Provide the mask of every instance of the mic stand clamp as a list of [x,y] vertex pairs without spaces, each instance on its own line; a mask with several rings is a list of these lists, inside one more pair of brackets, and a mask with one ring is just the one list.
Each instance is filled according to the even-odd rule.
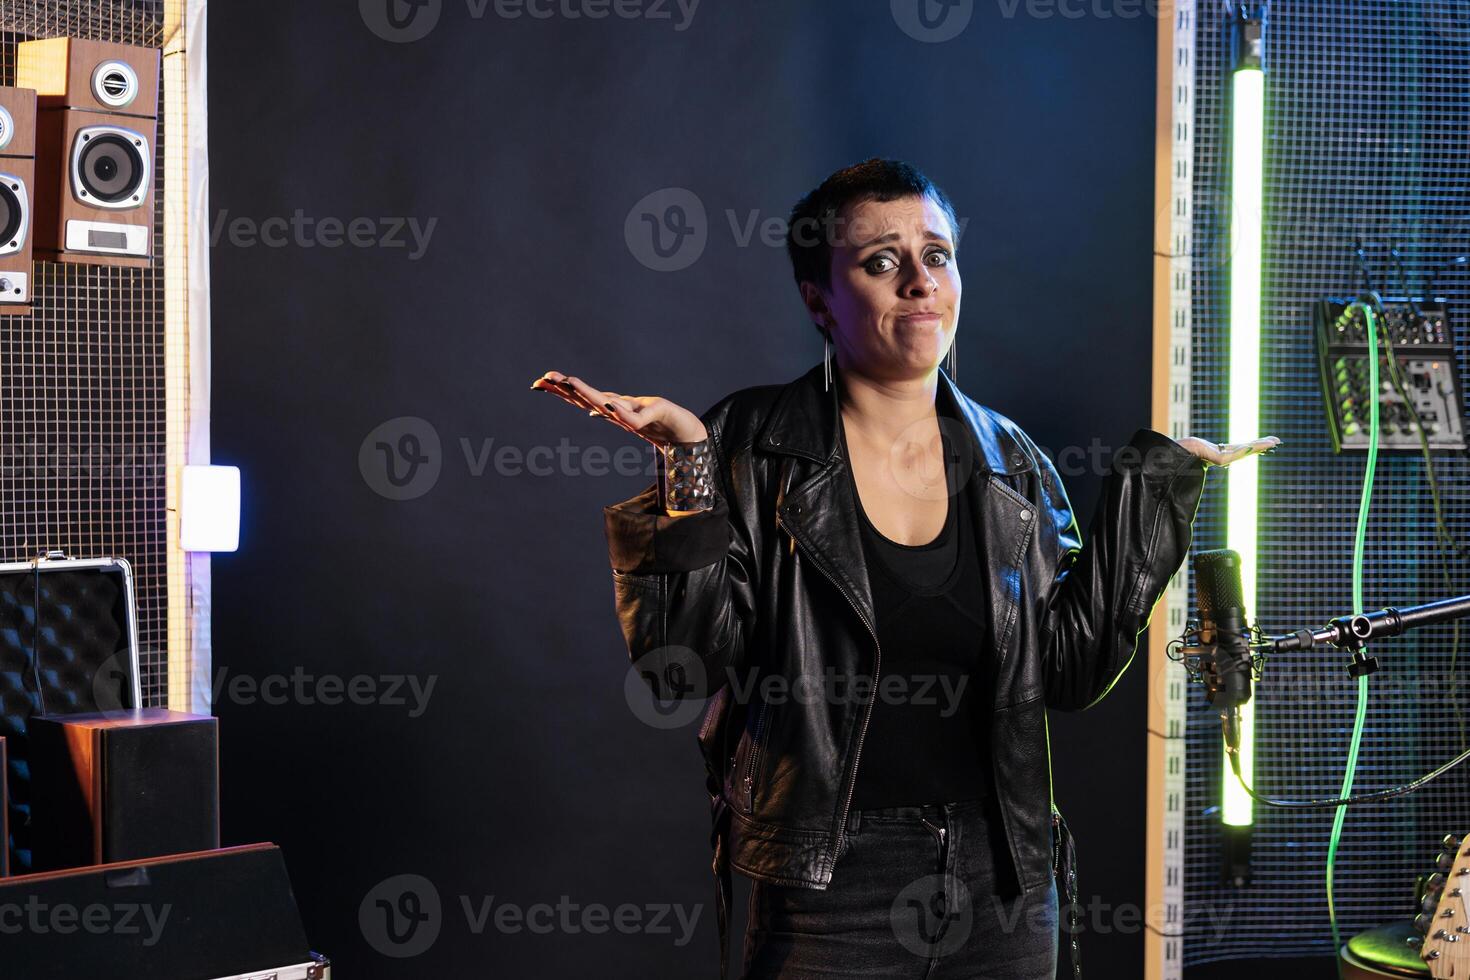
[[1351,678],[1355,679],[1373,674],[1380,669],[1380,664],[1376,656],[1365,655],[1362,647],[1368,631],[1366,622],[1354,623],[1362,617],[1337,617],[1329,621],[1328,628],[1336,632],[1338,638],[1336,644],[1343,649],[1350,650],[1352,654],[1351,661],[1346,668]]

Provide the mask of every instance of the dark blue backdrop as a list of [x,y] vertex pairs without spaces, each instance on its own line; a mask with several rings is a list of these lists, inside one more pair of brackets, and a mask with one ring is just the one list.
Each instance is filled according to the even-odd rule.
[[[830,171],[875,154],[911,160],[949,191],[966,226],[958,256],[966,287],[959,341],[959,383],[973,396],[1018,420],[1045,448],[1117,446],[1149,418],[1155,21],[1136,2],[1055,4],[967,0],[931,29],[916,19],[916,3],[702,2],[691,11],[659,0],[400,4],[297,4],[273,17],[250,3],[210,7],[214,459],[243,468],[242,549],[214,559],[214,635],[228,842],[270,839],[284,845],[313,942],[353,976],[707,976],[715,958],[706,804],[692,726],[664,732],[639,722],[622,693],[628,662],[614,618],[600,507],[642,489],[653,472],[642,443],[526,387],[552,368],[625,393],[666,395],[699,412],[736,387],[790,380],[822,357],[819,338],[803,313],[778,236],[789,205]],[[1051,716],[1056,796],[1077,834],[1084,899],[1112,907],[1143,904],[1146,679],[1142,651],[1122,683],[1091,713]],[[1141,976],[1143,936],[1104,913],[1082,938],[1090,976]],[[680,202],[693,233],[666,259],[654,249],[637,215]],[[394,948],[376,900],[387,899],[406,929],[413,906],[396,903],[403,884],[424,899],[417,936]],[[1099,479],[1077,451],[1063,473],[1082,522],[1090,515]],[[647,927],[657,903],[699,911],[693,939]],[[583,912],[629,904],[642,911],[638,930],[589,930]],[[542,902],[573,910],[546,933],[496,917]],[[745,882],[738,878],[733,929],[743,928]]]

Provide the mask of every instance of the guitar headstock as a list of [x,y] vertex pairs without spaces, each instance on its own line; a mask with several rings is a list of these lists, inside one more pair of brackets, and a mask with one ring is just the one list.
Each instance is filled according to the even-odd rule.
[[1423,911],[1415,918],[1415,924],[1424,936],[1419,952],[1434,979],[1470,980],[1470,920],[1467,916],[1466,890],[1470,890],[1470,834],[1457,842],[1452,834],[1444,839],[1442,851],[1437,862],[1438,871],[1429,878],[1421,907]]

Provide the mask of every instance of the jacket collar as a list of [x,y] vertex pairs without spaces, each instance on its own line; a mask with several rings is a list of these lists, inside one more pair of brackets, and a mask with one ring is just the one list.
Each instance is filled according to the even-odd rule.
[[[803,456],[821,464],[830,464],[840,453],[839,431],[841,375],[834,367],[831,391],[823,391],[824,375],[823,365],[819,362],[801,376],[782,387],[772,408],[757,435],[755,445],[758,450]],[[996,415],[963,394],[941,366],[935,401],[940,414],[964,419],[971,440],[974,465],[981,473],[1014,474],[1029,471],[1035,466],[1018,440],[1001,423]]]

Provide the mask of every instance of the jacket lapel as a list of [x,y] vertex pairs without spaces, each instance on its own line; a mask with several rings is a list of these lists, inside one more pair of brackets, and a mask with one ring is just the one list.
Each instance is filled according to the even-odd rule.
[[1010,697],[1011,692],[1000,685],[999,676],[1010,652],[1015,623],[1019,612],[1025,554],[1039,516],[1036,507],[1002,478],[1032,471],[1034,465],[1016,438],[1002,427],[995,416],[961,394],[941,368],[940,397],[948,396],[969,433],[976,464],[971,479],[978,481],[976,492],[970,496],[990,632],[990,649],[984,659],[997,706]]
[[870,583],[863,555],[857,509],[839,436],[840,406],[837,374],[829,391],[823,391],[823,367],[820,363],[783,388],[756,440],[757,449],[800,456],[817,466],[794,466],[780,489],[776,505],[779,524],[808,551],[826,575],[847,592],[864,624],[877,636],[876,620]]

